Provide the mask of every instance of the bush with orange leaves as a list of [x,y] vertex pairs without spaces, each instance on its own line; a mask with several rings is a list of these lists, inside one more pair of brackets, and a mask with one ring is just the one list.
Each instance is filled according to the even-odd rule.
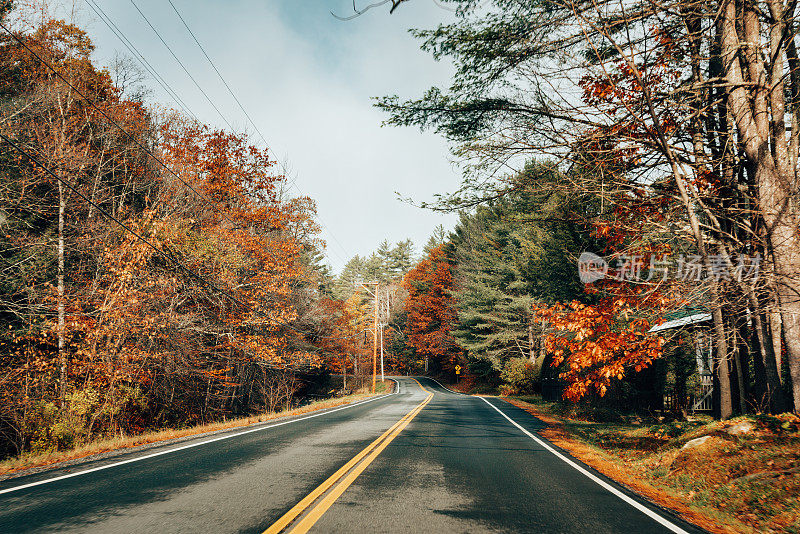
[[545,338],[545,349],[554,356],[553,365],[562,367],[561,377],[567,384],[563,397],[576,401],[593,391],[603,397],[614,380],[621,380],[631,369],[639,372],[661,356],[664,338],[647,334],[652,325],[650,317],[659,317],[673,301],[652,292],[652,288],[643,288],[624,284],[615,285],[607,284],[611,291],[593,304],[586,304],[575,301],[566,305],[560,303],[550,307],[540,306],[535,308],[536,320],[548,324],[552,330]]

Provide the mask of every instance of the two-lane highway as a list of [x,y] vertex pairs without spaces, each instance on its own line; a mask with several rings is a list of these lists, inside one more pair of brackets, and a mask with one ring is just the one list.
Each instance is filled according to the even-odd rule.
[[542,425],[529,414],[499,400],[472,397],[449,392],[429,379],[398,378],[398,392],[357,404],[165,446],[0,482],[0,532],[56,531],[99,532],[262,532],[266,531],[359,532],[691,532],[699,531],[627,494],[558,451],[534,434]]

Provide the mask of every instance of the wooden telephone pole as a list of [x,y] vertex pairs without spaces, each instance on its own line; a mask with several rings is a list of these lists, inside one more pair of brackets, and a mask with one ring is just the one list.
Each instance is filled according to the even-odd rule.
[[377,361],[378,328],[378,317],[379,295],[379,282],[375,282],[374,320],[373,329],[373,364],[372,387],[372,393],[376,393],[376,383]]
[[[373,363],[372,386],[372,393],[374,394],[376,390],[377,359],[378,345],[378,324],[379,302],[379,282],[364,283],[359,283],[362,287],[374,296],[374,311],[373,334]],[[375,289],[374,294],[367,286],[370,285],[375,285]]]

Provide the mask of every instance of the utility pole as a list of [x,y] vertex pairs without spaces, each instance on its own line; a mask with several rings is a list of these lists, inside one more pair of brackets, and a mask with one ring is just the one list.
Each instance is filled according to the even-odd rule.
[[384,353],[383,332],[386,325],[387,327],[390,314],[390,294],[389,287],[385,288],[384,308],[382,311],[383,317],[381,317],[380,330],[380,354],[381,376],[382,381],[385,381],[384,366]]
[[383,382],[385,380],[384,371],[384,357],[383,334],[383,329],[385,325],[381,322],[380,329],[380,356],[381,378]]
[[[379,294],[380,284],[377,280],[376,282],[364,283],[359,284],[366,290],[374,296],[374,309],[373,332],[373,364],[372,387],[372,393],[374,394],[376,390],[377,359],[378,343],[378,325],[379,303]],[[366,286],[375,284],[375,289],[374,293]]]
[[374,316],[373,341],[373,365],[372,388],[372,393],[374,394],[376,390],[376,370],[378,334],[379,288],[379,282],[375,282],[375,293]]

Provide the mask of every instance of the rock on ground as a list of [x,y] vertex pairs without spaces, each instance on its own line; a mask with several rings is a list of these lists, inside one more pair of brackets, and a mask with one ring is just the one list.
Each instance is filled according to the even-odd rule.
[[726,430],[727,433],[731,435],[742,435],[747,434],[751,432],[755,429],[755,424],[750,421],[740,421]]
[[689,441],[681,447],[681,451],[687,450],[691,449],[696,448],[702,445],[712,437],[710,435],[706,435],[698,438],[693,439]]

